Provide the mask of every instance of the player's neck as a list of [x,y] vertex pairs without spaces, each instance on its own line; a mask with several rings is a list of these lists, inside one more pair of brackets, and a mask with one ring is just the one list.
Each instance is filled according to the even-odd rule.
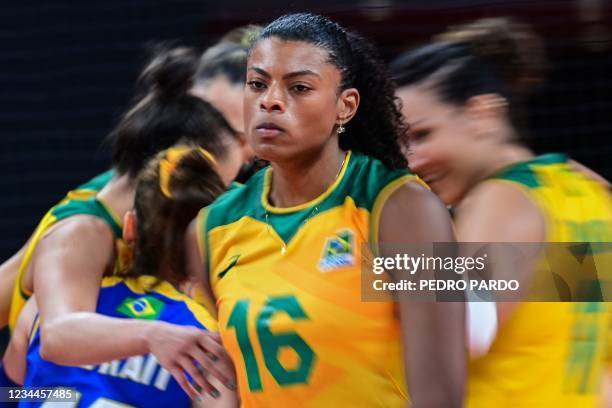
[[491,154],[487,155],[487,159],[483,166],[483,174],[485,179],[493,176],[503,169],[512,165],[522,162],[530,160],[534,157],[534,154],[526,147],[516,144],[505,144],[496,148]]
[[122,218],[126,212],[132,209],[134,205],[135,190],[134,186],[134,182],[129,176],[125,175],[121,176],[117,175],[97,194],[97,198],[103,202],[107,206],[117,215]]
[[292,163],[273,163],[272,183],[268,199],[275,207],[291,207],[306,203],[315,199],[322,194],[335,182],[345,158],[345,152],[337,148],[324,149],[321,153],[314,157],[306,159],[302,162],[296,161]]

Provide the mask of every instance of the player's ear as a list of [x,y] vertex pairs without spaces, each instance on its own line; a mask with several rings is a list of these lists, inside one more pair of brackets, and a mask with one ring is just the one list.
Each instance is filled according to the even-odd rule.
[[131,210],[126,212],[123,218],[123,239],[127,244],[132,243],[136,241],[137,237],[137,219],[135,210]]
[[337,121],[338,125],[342,126],[346,124],[353,118],[357,111],[360,101],[360,96],[359,91],[355,88],[349,88],[342,91],[337,101]]

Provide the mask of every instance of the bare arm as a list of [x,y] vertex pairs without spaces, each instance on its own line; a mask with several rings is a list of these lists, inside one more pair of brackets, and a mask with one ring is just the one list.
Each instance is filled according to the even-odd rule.
[[[399,306],[404,347],[405,369],[413,408],[436,407],[459,407],[463,404],[466,374],[465,317],[464,305],[458,302],[402,301]],[[411,182],[395,191],[384,205],[380,222],[379,241],[381,245],[381,256],[394,256],[395,252],[385,249],[385,244],[403,244],[437,242],[451,242],[455,240],[449,216],[443,204],[433,194],[417,183]]]
[[37,310],[35,299],[30,298],[22,310],[17,321],[3,359],[5,370],[10,379],[16,383],[23,385],[25,379],[27,364],[27,353],[28,349],[30,332],[36,316]]
[[[459,242],[515,242],[519,243],[542,242],[546,239],[546,226],[544,217],[538,208],[529,199],[527,195],[512,185],[499,182],[492,181],[483,183],[472,192],[457,209],[455,220]],[[513,302],[496,303],[498,327],[501,327],[519,303]],[[531,272],[528,267],[521,271],[514,271],[515,275],[511,278],[524,282],[528,280]]]
[[28,243],[26,243],[21,249],[10,258],[0,265],[0,329],[4,328],[8,323],[11,304],[12,294],[18,273],[19,268],[24,256]]
[[40,312],[41,354],[44,359],[60,364],[75,365],[96,364],[151,352],[157,357],[161,365],[168,369],[190,396],[196,397],[197,393],[187,380],[183,371],[187,371],[203,389],[213,390],[193,364],[195,359],[210,372],[226,382],[230,382],[227,367],[215,363],[212,358],[222,352],[221,346],[212,338],[197,328],[178,326],[159,321],[113,318],[95,313],[101,279],[105,271],[112,266],[114,259],[114,238],[109,228],[100,220],[80,216],[69,219],[40,242],[33,264],[35,291]]
[[208,272],[206,268],[206,255],[200,250],[197,236],[198,220],[196,219],[191,222],[185,234],[186,264],[188,271],[188,275],[192,277],[195,286],[201,296],[197,301],[201,301],[208,311],[216,317],[216,305],[215,298],[210,285]]
[[[61,364],[86,364],[95,362],[80,363],[82,357],[99,358],[99,362],[125,357],[142,349],[144,342],[125,341],[129,339],[114,337],[126,335],[116,326],[113,331],[107,331],[108,327],[102,328],[92,320],[83,325],[84,312],[95,312],[102,276],[112,263],[114,256],[114,237],[109,227],[100,220],[90,216],[74,216],[59,224],[41,240],[32,261],[34,288],[40,313],[41,351],[43,358]],[[91,343],[82,341],[90,335],[96,335],[97,350],[105,350],[106,343],[123,344],[121,348],[114,347],[120,355],[113,353],[92,353]]]

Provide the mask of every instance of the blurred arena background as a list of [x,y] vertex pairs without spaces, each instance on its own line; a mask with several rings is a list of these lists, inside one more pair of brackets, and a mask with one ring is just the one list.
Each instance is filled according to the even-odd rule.
[[[0,201],[0,261],[4,261],[24,243],[44,212],[70,188],[107,168],[110,150],[100,144],[127,103],[136,76],[145,58],[145,44],[158,41],[175,40],[180,44],[205,47],[231,28],[248,23],[264,23],[289,11],[312,11],[328,15],[372,40],[388,60],[403,50],[418,45],[451,25],[486,16],[513,16],[532,25],[545,41],[550,62],[547,82],[531,102],[529,114],[531,137],[535,151],[564,151],[610,180],[612,169],[612,2],[607,0],[577,0],[555,1],[531,0],[437,0],[433,1],[369,0],[310,0],[301,2],[228,0],[222,2],[206,0],[151,0],[25,1],[3,1],[0,7],[0,37],[2,41],[0,56],[0,183],[5,198]],[[0,334],[0,350],[4,349]]]

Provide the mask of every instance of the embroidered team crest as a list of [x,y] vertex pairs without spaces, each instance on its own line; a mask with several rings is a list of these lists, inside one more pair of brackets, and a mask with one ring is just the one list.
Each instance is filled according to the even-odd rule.
[[351,266],[355,264],[354,247],[354,235],[351,230],[345,229],[337,232],[336,236],[327,240],[322,256],[318,266],[321,271],[326,272],[332,269],[337,268]]
[[163,302],[151,296],[145,296],[134,299],[135,298],[126,298],[116,310],[122,314],[130,317],[149,320],[153,320],[158,318],[165,306]]

